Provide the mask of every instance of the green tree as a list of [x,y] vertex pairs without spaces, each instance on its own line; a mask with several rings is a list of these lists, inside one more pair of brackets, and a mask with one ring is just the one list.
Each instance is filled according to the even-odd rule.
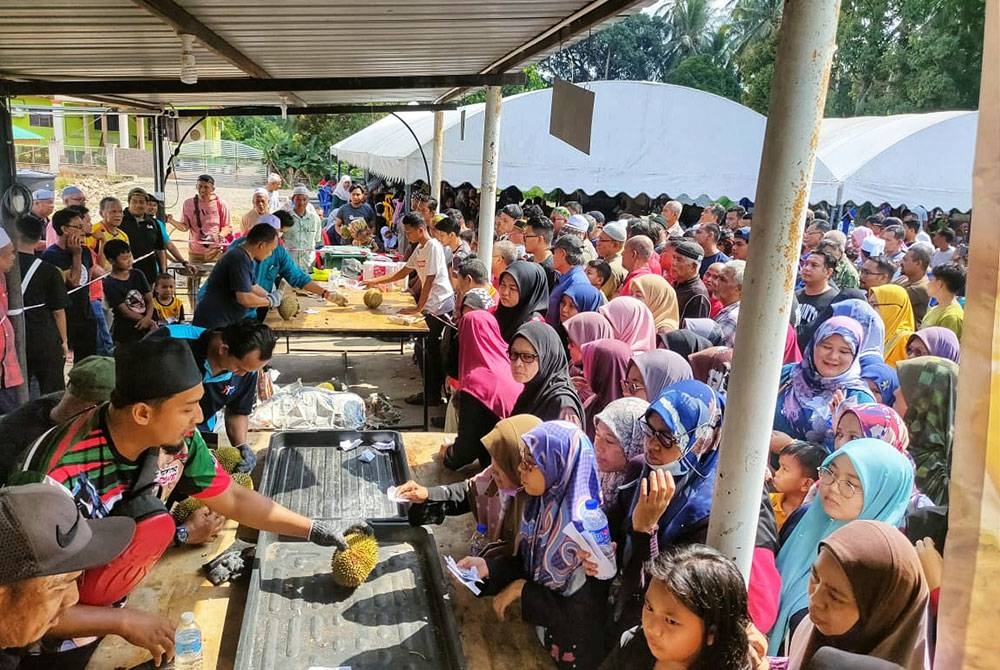
[[729,43],[734,56],[739,57],[748,48],[769,40],[775,35],[780,27],[783,7],[783,0],[733,0],[728,4],[729,14],[727,22]]
[[657,14],[666,18],[668,29],[668,53],[675,64],[688,57],[709,52],[715,43],[716,13],[709,0],[676,0],[672,5],[661,7]]
[[625,80],[664,81],[667,72],[675,59],[669,54],[668,43],[670,36],[669,26],[665,17],[643,14],[635,14],[609,27],[571,45],[546,58],[540,65],[541,72],[551,77],[558,77],[568,81],[581,82],[610,79]]
[[[519,85],[510,85],[502,87],[502,96],[505,97],[525,92],[547,88],[552,85],[542,75],[537,65],[532,65],[523,69],[522,71],[526,78],[525,84]],[[462,101],[463,105],[485,102],[486,98],[485,89],[480,89],[464,97]]]
[[668,77],[668,83],[685,86],[716,94],[736,101],[740,100],[741,91],[739,82],[734,72],[729,68],[720,64],[709,55],[695,55],[681,61],[670,73]]

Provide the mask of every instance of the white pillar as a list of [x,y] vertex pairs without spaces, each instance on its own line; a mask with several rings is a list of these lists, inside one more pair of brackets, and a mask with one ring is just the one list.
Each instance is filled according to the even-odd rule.
[[745,578],[749,573],[754,546],[781,365],[804,220],[814,168],[816,144],[822,118],[835,43],[840,1],[785,3],[754,210],[754,246],[747,265],[723,428],[718,471],[708,532],[708,543],[735,560]]
[[488,271],[492,263],[492,254],[499,159],[500,129],[502,102],[502,92],[500,87],[492,86],[487,88],[484,128],[478,237],[478,256],[484,260]]
[[118,145],[122,148],[127,149],[131,147],[129,133],[129,116],[125,113],[118,113],[119,133],[119,140]]
[[137,148],[141,150],[146,150],[146,138],[145,117],[141,116],[136,116],[137,140]]
[[441,184],[443,177],[442,173],[443,169],[443,155],[444,111],[436,111],[434,114],[434,135],[433,154],[431,170],[431,195],[436,201],[441,202]]
[[60,149],[60,154],[65,146],[65,130],[64,113],[61,102],[53,102],[52,116],[54,139]]
[[91,131],[92,117],[87,114],[82,114],[83,140],[83,147],[85,151],[90,149],[91,145]]

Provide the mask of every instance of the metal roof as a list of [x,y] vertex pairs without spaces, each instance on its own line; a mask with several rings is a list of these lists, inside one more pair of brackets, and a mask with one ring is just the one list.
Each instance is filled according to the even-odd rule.
[[[514,71],[586,34],[587,30],[652,4],[652,0],[521,0],[371,0],[350,4],[337,0],[240,0],[79,0],[0,0],[0,79],[10,82],[79,82],[143,80],[142,88],[110,98],[155,106],[308,105],[383,102],[438,102],[458,96],[465,87],[449,85],[448,77],[460,75],[495,75]],[[217,79],[275,79],[373,77],[436,77],[431,87],[366,88],[236,92],[164,92],[156,86],[179,81],[181,46],[178,31],[196,36],[195,54],[200,84]],[[108,102],[108,96],[95,88],[85,94]],[[13,94],[31,94],[23,85]]]

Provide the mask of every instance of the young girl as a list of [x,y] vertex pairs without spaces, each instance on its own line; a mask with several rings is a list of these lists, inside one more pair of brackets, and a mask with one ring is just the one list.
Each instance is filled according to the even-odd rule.
[[175,294],[175,280],[170,274],[161,273],[157,276],[153,289],[153,304],[157,322],[165,324],[183,323],[185,319],[184,307],[181,301]]
[[735,564],[712,548],[697,543],[677,548],[660,554],[647,565],[646,571],[650,581],[645,595],[641,626],[624,633],[620,647],[605,660],[602,669],[652,670],[658,668],[693,670],[747,670],[750,666],[746,586]]

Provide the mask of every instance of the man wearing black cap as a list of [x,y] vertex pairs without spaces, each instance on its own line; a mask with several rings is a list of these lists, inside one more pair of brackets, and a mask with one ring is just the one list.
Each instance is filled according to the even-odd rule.
[[149,510],[149,492],[161,499],[166,491],[196,498],[214,512],[254,528],[311,540],[319,545],[346,547],[341,528],[328,521],[313,521],[232,482],[231,477],[215,461],[195,427],[201,421],[202,375],[187,344],[175,339],[147,338],[116,351],[116,383],[110,402],[83,413],[43,435],[24,455],[20,470],[10,478],[15,484],[46,480],[69,489],[85,519],[131,514],[137,500],[143,498],[143,517],[137,520],[143,535],[123,556],[126,563],[92,581],[92,596],[69,610],[50,634],[61,639],[44,649],[39,667],[67,669],[84,667],[101,635],[114,634],[150,651],[155,662],[172,655],[175,621],[139,610],[101,606],[99,602],[113,602],[135,586],[134,575],[144,575],[174,538],[174,524],[155,524],[160,510]]
[[17,668],[20,661],[21,649],[35,642],[60,621],[61,616],[78,601],[77,580],[83,570],[108,563],[122,553],[132,539],[135,529],[134,520],[124,517],[91,520],[83,519],[72,498],[62,487],[39,483],[0,489],[0,532],[4,545],[0,558],[0,609],[4,614],[0,619],[0,668]]
[[673,267],[675,281],[674,286],[677,296],[680,317],[683,325],[683,319],[696,318],[710,318],[711,306],[707,289],[699,276],[699,271],[703,256],[703,249],[699,243],[688,240],[681,240],[674,246]]
[[584,270],[584,242],[582,238],[572,234],[564,234],[555,241],[552,248],[553,258],[553,268],[560,273],[560,278],[550,293],[549,304],[546,315],[546,321],[558,331],[561,331],[559,308],[561,299],[566,290],[574,284],[589,285],[589,281]]

